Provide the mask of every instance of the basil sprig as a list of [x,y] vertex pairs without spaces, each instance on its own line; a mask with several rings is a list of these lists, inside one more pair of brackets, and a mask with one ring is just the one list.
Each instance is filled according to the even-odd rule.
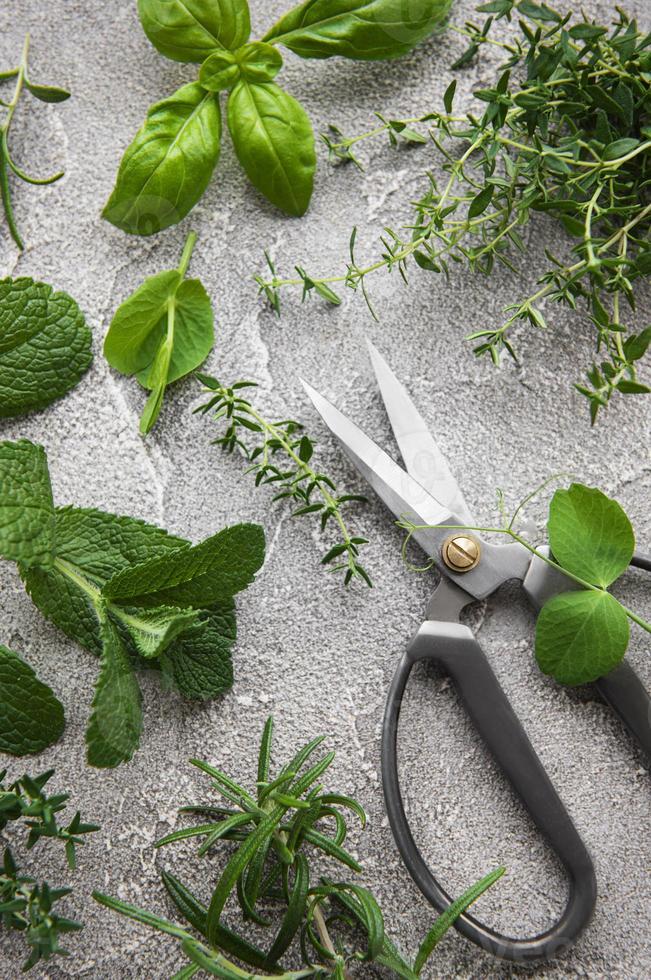
[[145,121],[123,156],[113,191],[103,211],[104,218],[130,234],[150,235],[181,221],[205,192],[219,157],[221,137],[220,91],[228,92],[227,123],[238,158],[250,181],[270,202],[289,215],[300,216],[307,210],[312,195],[316,162],[313,129],[304,107],[274,81],[284,62],[277,46],[282,44],[303,58],[345,57],[364,61],[400,57],[429,35],[447,14],[452,0],[422,0],[413,11],[401,0],[308,0],[289,11],[266,33],[264,40],[250,42],[250,18],[247,0],[138,0],[139,16],[148,39],[165,56],[176,61],[202,64],[197,79],[151,107]]

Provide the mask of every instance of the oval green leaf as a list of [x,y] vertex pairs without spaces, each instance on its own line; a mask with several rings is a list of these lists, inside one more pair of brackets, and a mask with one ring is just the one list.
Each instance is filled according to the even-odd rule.
[[273,82],[257,83],[242,79],[231,92],[228,102],[228,123],[237,156],[250,181],[270,201],[288,214],[300,217],[307,210],[312,194],[316,160],[313,131],[308,117],[300,104]]
[[618,578],[628,566],[633,555],[635,544],[634,532],[628,518],[620,505],[597,489],[573,483],[568,490],[562,489],[556,491],[551,501],[548,524],[549,542],[554,557],[562,567],[593,585],[605,588]]
[[59,739],[64,731],[64,708],[49,687],[38,679],[34,671],[14,652],[0,645],[0,751],[19,756],[38,753]]
[[210,180],[219,155],[221,135],[221,115],[218,101],[212,93],[205,91],[197,82],[182,87],[170,97],[152,106],[143,125],[123,156],[113,191],[103,211],[103,218],[130,234],[150,235],[181,221],[201,198]]
[[236,49],[247,41],[250,34],[250,18],[247,0],[138,0],[138,10],[141,22],[149,40],[164,56],[176,61],[200,63],[217,48]]
[[266,82],[274,79],[283,65],[283,58],[279,51],[271,45],[261,41],[257,41],[242,46],[235,54],[237,62],[244,77],[256,82]]
[[210,55],[203,63],[199,75],[199,84],[208,91],[213,92],[221,91],[232,87],[240,76],[240,70],[231,51],[217,51]]
[[605,591],[584,591],[564,593],[553,598],[543,607],[538,618],[536,630],[536,658],[541,670],[563,684],[574,685],[592,682],[614,669],[624,656],[629,641],[629,623],[625,612],[615,598]]
[[416,4],[406,3],[402,0],[305,0],[282,17],[265,36],[263,40],[285,46],[305,58],[325,58],[340,56],[358,60],[379,60],[397,57],[406,53],[423,40],[444,20],[451,6],[452,0],[425,0]]

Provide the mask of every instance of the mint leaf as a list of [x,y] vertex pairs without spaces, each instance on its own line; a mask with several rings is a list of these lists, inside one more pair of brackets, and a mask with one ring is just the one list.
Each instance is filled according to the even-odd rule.
[[597,489],[573,483],[568,490],[557,490],[552,498],[548,523],[549,541],[554,558],[562,567],[592,584],[605,588],[618,578],[627,568],[633,555],[635,544],[634,533],[630,522],[620,505]]
[[212,699],[232,686],[233,676],[231,650],[236,638],[236,620],[234,604],[231,600],[203,615],[200,623],[186,631],[161,658],[160,666],[169,683],[185,697],[194,700]]
[[139,688],[134,672],[114,626],[100,607],[98,611],[103,645],[101,668],[92,704],[92,712],[86,735],[88,764],[102,768],[111,768],[130,760],[138,746],[142,727],[141,697]]
[[166,387],[200,366],[209,354],[214,342],[214,322],[210,300],[200,281],[184,279],[196,238],[193,232],[189,234],[178,270],[162,272],[147,279],[115,312],[104,343],[104,353],[109,363],[117,370],[126,375],[136,374],[141,384],[152,391],[141,420],[141,430],[145,435],[153,427],[159,415]]
[[0,751],[20,756],[37,753],[58,740],[62,735],[65,723],[63,706],[48,686],[39,680],[32,668],[14,652],[0,644]]
[[91,333],[77,304],[67,293],[53,291],[53,286],[27,278],[0,279],[0,417],[8,417],[43,408],[66,393],[79,382],[92,363]]
[[106,600],[127,601],[132,605],[148,607],[166,604],[197,607],[205,607],[227,599],[248,586],[263,563],[265,545],[264,532],[259,525],[242,524],[227,528],[196,546],[180,550],[176,553],[159,557],[119,572],[110,579],[102,591]]
[[138,654],[146,659],[160,656],[176,639],[190,627],[197,624],[199,616],[198,611],[163,606],[149,610],[126,609],[122,610],[112,607],[112,615],[127,631]]
[[607,592],[582,590],[560,594],[547,602],[539,614],[536,630],[536,658],[542,671],[553,676],[559,682],[571,685],[587,683],[595,680],[614,669],[624,656],[629,641],[629,626],[626,614],[616,599]]
[[51,561],[54,532],[54,512],[51,487],[46,455],[42,447],[25,440],[0,443],[0,556],[15,561],[19,561],[28,566],[36,563],[47,566]]

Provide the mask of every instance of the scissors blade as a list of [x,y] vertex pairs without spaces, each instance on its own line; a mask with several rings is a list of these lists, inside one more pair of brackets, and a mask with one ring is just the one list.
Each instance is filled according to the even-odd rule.
[[[408,517],[416,523],[424,525],[459,524],[458,518],[426,490],[358,427],[310,385],[301,379],[303,386],[323,420],[340,444],[349,459],[397,518]],[[440,532],[429,528],[414,534],[415,538],[428,555],[438,558]]]
[[475,522],[457,482],[450,470],[447,461],[404,387],[372,343],[367,341],[372,364],[394,434],[407,470],[423,488],[439,500],[460,518],[460,522],[473,526]]

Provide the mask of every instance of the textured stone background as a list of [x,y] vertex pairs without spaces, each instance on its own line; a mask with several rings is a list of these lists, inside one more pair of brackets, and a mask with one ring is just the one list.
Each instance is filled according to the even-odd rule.
[[[422,171],[433,163],[426,150],[393,152],[381,142],[366,147],[367,172],[329,168],[322,148],[313,208],[303,221],[284,219],[247,186],[226,138],[217,177],[189,221],[150,240],[130,238],[99,219],[121,155],[150,104],[193,76],[194,69],[162,59],[142,35],[133,0],[5,0],[0,11],[0,65],[14,64],[26,29],[32,31],[34,78],[68,85],[75,97],[59,108],[32,103],[16,122],[15,155],[42,172],[63,165],[67,176],[53,188],[16,188],[16,212],[28,246],[20,257],[1,228],[0,275],[33,275],[71,292],[87,313],[97,356],[91,372],[71,395],[37,416],[2,423],[2,438],[28,437],[47,446],[56,500],[138,515],[196,540],[237,519],[263,521],[268,532],[268,561],[256,584],[240,599],[235,689],[220,702],[196,707],[158,691],[154,680],[144,678],[145,724],[142,747],[131,764],[111,773],[85,766],[83,735],[97,666],[91,656],[45,622],[24,593],[13,567],[2,565],[0,641],[21,651],[64,700],[68,727],[61,743],[35,761],[7,760],[12,773],[57,766],[56,786],[72,789],[83,813],[103,826],[83,850],[71,905],[87,927],[69,943],[75,955],[34,974],[40,977],[168,978],[181,963],[174,944],[96,906],[89,898],[94,886],[168,914],[157,868],[180,866],[190,851],[155,853],[151,842],[176,826],[176,805],[205,797],[206,786],[185,760],[199,754],[245,780],[252,778],[259,735],[268,712],[277,715],[277,758],[316,733],[328,732],[338,753],[331,784],[356,795],[370,811],[370,828],[356,845],[368,879],[382,901],[392,935],[411,954],[433,916],[401,865],[384,815],[379,772],[380,723],[387,685],[405,642],[421,622],[434,578],[410,574],[400,559],[400,536],[377,500],[354,515],[354,524],[372,540],[366,557],[376,588],[345,590],[318,567],[323,544],[309,521],[292,523],[264,489],[255,492],[240,459],[223,457],[211,444],[212,422],[190,414],[201,398],[192,381],[174,387],[155,432],[143,443],[136,428],[143,397],[136,383],[113,374],[101,357],[101,343],[114,308],[147,275],[175,265],[189,227],[200,233],[192,268],[214,298],[218,342],[206,368],[228,381],[244,375],[260,380],[259,403],[271,415],[303,418],[318,441],[322,465],[350,489],[362,486],[322,429],[297,380],[303,374],[389,446],[389,433],[365,353],[364,337],[372,337],[413,392],[454,465],[480,520],[492,520],[497,487],[514,503],[549,474],[567,470],[617,496],[634,519],[641,544],[651,549],[649,407],[645,399],[620,400],[592,431],[584,402],[570,387],[591,355],[591,332],[580,316],[549,309],[550,332],[517,331],[524,366],[496,369],[475,360],[461,338],[471,329],[493,323],[542,265],[544,243],[563,248],[552,227],[538,220],[526,231],[533,255],[521,279],[499,272],[488,281],[461,270],[450,283],[415,271],[409,290],[394,276],[371,283],[382,322],[373,323],[359,298],[349,294],[338,311],[288,295],[279,321],[258,301],[252,275],[262,270],[265,246],[286,273],[297,261],[316,273],[342,268],[352,223],[360,225],[360,255],[375,256],[382,225],[408,220],[407,202],[423,187]],[[532,657],[532,615],[518,589],[506,588],[475,616],[483,645],[596,861],[600,900],[591,927],[568,955],[539,969],[505,967],[451,933],[428,971],[431,977],[544,977],[639,978],[651,975],[649,778],[642,758],[611,714],[592,694],[563,691],[539,674]],[[415,677],[402,727],[402,781],[420,843],[454,893],[502,861],[510,873],[477,907],[488,922],[526,936],[551,924],[563,904],[564,878],[483,750],[446,682],[423,673]],[[303,62],[287,53],[283,81],[307,106],[317,131],[334,121],[351,133],[372,125],[373,109],[405,116],[438,104],[464,40],[450,32],[397,63]],[[637,572],[624,582],[630,605],[651,616],[648,582]],[[458,75],[462,98],[494,76],[489,58]],[[0,975],[18,976],[21,941],[15,936],[0,942]],[[254,31],[260,32],[288,3],[253,0]],[[630,658],[650,684],[649,640],[636,632]],[[38,864],[36,851],[28,867],[66,878],[62,862]],[[609,0],[585,0],[585,9],[608,18]],[[650,27],[647,2],[628,0]],[[455,18],[460,23],[474,5],[458,0]],[[529,514],[544,526],[543,503]]]

